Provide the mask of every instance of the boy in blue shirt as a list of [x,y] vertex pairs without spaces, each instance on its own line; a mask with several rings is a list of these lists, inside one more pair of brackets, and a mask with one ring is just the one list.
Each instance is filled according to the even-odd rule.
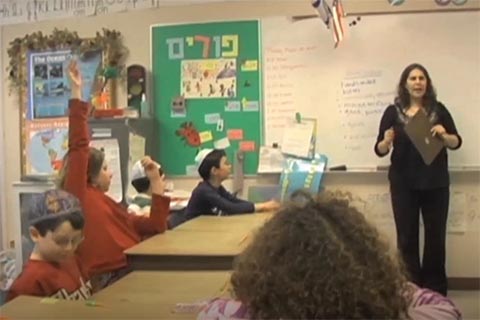
[[185,219],[189,220],[201,215],[231,215],[245,213],[251,213],[261,211],[274,211],[279,207],[279,203],[275,200],[259,203],[253,203],[245,200],[239,199],[228,191],[222,186],[222,182],[228,178],[231,172],[231,165],[228,160],[224,150],[207,150],[201,150],[196,159],[200,164],[198,171],[203,180],[197,186],[193,191],[185,212]]

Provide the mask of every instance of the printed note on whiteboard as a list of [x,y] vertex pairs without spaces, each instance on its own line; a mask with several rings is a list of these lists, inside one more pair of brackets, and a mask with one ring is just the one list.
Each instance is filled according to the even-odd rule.
[[285,157],[279,148],[275,148],[266,146],[261,146],[259,150],[259,160],[258,173],[281,173],[284,166],[285,161]]
[[308,158],[312,157],[312,150],[311,146],[312,142],[312,138],[314,134],[315,122],[313,121],[307,121],[297,122],[293,120],[288,122],[284,130],[283,141],[281,145],[281,149],[283,153],[295,156],[304,158]]

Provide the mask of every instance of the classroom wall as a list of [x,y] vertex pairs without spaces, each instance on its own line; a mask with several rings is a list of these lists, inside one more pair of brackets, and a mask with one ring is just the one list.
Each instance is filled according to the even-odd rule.
[[[72,20],[59,20],[28,24],[3,26],[0,41],[3,54],[2,61],[5,67],[8,63],[6,49],[10,40],[35,31],[49,33],[56,27],[76,30],[82,38],[91,36],[103,27],[120,30],[124,37],[125,45],[131,50],[127,64],[137,63],[150,66],[150,24],[223,20],[248,19],[269,16],[300,16],[311,15],[313,11],[308,0],[284,1],[241,1],[233,3],[221,3],[183,7],[167,7],[155,10],[138,11]],[[0,101],[0,116],[2,132],[8,132],[8,141],[6,138],[4,149],[0,142],[0,149],[5,151],[1,156],[5,174],[2,193],[6,195],[6,224],[8,231],[6,237],[9,241],[14,239],[15,230],[13,226],[15,213],[12,209],[13,194],[12,183],[20,179],[19,106],[15,94],[9,94],[5,79],[6,73],[2,72],[4,79],[0,85],[4,91]],[[369,173],[351,175],[343,175],[327,174],[325,182],[333,189],[351,190],[370,190],[372,194],[388,191],[387,179],[384,173],[376,176],[374,185],[368,182],[371,177]],[[383,0],[368,1],[364,0],[344,0],[345,11],[355,13],[348,8],[356,9],[358,13],[388,11],[393,11],[397,8],[385,7],[387,2]],[[450,262],[449,269],[454,271],[456,276],[480,276],[478,255],[468,262],[462,260]],[[480,196],[479,184],[471,183],[472,176],[475,182],[480,180],[478,172],[471,175],[453,174],[452,183],[459,188],[466,188]],[[245,190],[251,185],[262,184],[275,184],[278,180],[278,175],[267,175],[246,179]],[[423,1],[407,1],[404,8],[426,10],[437,9],[433,0]],[[175,188],[190,190],[197,184],[197,179],[180,178],[175,180]],[[461,240],[476,246],[480,241],[477,219],[476,231],[471,232]],[[457,245],[454,250],[457,256],[472,256],[472,248],[465,245]],[[124,88],[120,88],[118,101],[122,103],[126,101]],[[394,232],[390,227],[384,230],[391,239]],[[478,2],[474,0],[473,5],[480,7]]]
[[[9,42],[17,37],[21,37],[34,31],[41,31],[48,34],[56,27],[77,31],[81,37],[91,37],[103,27],[118,30],[123,34],[125,45],[129,48],[130,52],[127,64],[136,63],[150,67],[150,25],[162,23],[187,22],[234,19],[241,19],[271,15],[301,15],[313,12],[307,1],[271,1],[257,2],[247,1],[249,2],[227,4],[223,3],[202,5],[161,8],[157,10],[145,10],[114,14],[104,16],[76,19],[47,21],[34,24],[25,24],[4,26],[1,47],[4,54],[2,62],[5,66],[9,63],[6,51]],[[7,236],[10,242],[14,237],[13,221],[8,217],[13,214],[11,201],[16,200],[12,198],[12,182],[20,180],[20,135],[19,104],[15,94],[8,94],[8,87],[6,81],[6,73],[2,73],[3,79],[2,83],[5,94],[2,98],[4,108],[0,109],[5,117],[1,128],[10,135],[5,145],[7,151],[4,156],[5,170],[4,186],[8,200],[6,204],[8,229]],[[119,103],[126,103],[125,88],[120,88],[118,98]],[[186,181],[185,187],[191,189],[195,182]],[[256,11],[256,15],[251,14]]]
[[[5,170],[4,160],[5,158],[5,126],[3,125],[4,121],[3,92],[3,87],[4,86],[0,85],[0,148],[0,250],[5,249],[7,241],[6,216],[6,192],[5,185],[6,187]],[[3,63],[4,50],[0,50],[0,70],[4,70]],[[3,34],[3,27],[0,27],[0,44],[2,44]]]

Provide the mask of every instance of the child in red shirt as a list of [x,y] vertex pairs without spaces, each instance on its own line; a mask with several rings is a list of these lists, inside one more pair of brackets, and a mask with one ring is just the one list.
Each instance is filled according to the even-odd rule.
[[63,190],[50,190],[35,197],[32,201],[28,214],[30,225],[30,234],[35,246],[19,277],[14,281],[8,293],[7,300],[11,300],[19,295],[29,295],[45,297],[51,297],[70,300],[82,300],[90,297],[92,288],[87,276],[77,261],[74,253],[77,247],[83,239],[83,232],[84,220],[78,199]]
[[82,84],[82,79],[75,60],[69,66],[69,74],[71,85],[71,99],[69,103],[69,150],[60,174],[59,186],[78,197],[82,206],[85,217],[85,240],[77,252],[80,260],[87,270],[93,281],[95,289],[101,289],[129,272],[124,251],[138,243],[143,239],[166,230],[170,199],[164,196],[165,183],[164,176],[160,174],[157,164],[149,157],[145,157],[142,162],[151,185],[152,191],[152,203],[149,217],[131,215],[123,205],[116,202],[104,193],[109,190],[112,174],[106,163],[104,153],[97,149],[89,147],[90,137],[87,119],[89,105],[81,100]]

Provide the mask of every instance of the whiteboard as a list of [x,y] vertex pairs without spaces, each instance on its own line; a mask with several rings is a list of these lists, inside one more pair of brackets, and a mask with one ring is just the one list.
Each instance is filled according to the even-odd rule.
[[463,139],[463,146],[457,151],[449,152],[450,167],[480,166],[480,123],[480,12],[473,12],[409,14],[362,17],[357,26],[347,28],[347,38],[334,50],[332,34],[319,19],[315,18],[294,22],[287,17],[262,19],[264,76],[264,123],[265,145],[281,142],[285,120],[300,112],[303,117],[318,118],[316,151],[328,156],[330,166],[345,165],[349,167],[369,168],[390,163],[388,157],[378,159],[373,150],[381,117],[386,107],[393,102],[400,75],[404,68],[411,63],[416,62],[423,64],[429,72],[438,94],[438,100],[445,104],[454,118],[458,130]]

